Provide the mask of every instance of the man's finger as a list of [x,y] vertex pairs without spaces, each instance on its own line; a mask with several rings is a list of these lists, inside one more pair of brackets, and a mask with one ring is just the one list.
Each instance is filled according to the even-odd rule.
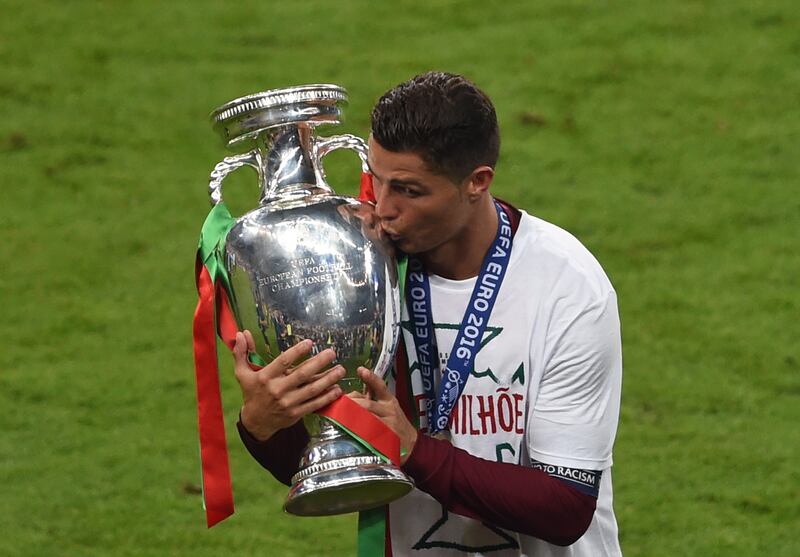
[[381,401],[372,400],[368,398],[356,398],[350,397],[354,402],[377,417],[382,419],[389,426],[391,421],[387,421],[386,418],[390,418],[393,414],[391,405]]
[[342,394],[341,386],[334,385],[317,397],[312,399],[297,407],[297,413],[299,417],[301,417],[316,411],[324,407],[338,399]]
[[286,397],[287,403],[292,406],[298,406],[317,397],[322,393],[333,387],[338,381],[344,377],[345,371],[342,366],[336,366],[327,372],[321,375],[314,380],[291,392]]
[[247,348],[249,352],[255,352],[255,343],[252,335],[250,331],[249,330],[245,330],[244,332],[245,338],[247,342]]
[[237,373],[245,373],[245,367],[251,371],[260,371],[261,366],[257,366],[250,361],[250,354],[255,353],[255,343],[252,335],[247,329],[237,333],[234,344],[233,351],[236,364]]
[[247,343],[244,333],[237,332],[233,349],[233,354],[235,362],[234,370],[237,379],[242,386],[251,384],[257,380],[256,375],[250,368],[247,356]]
[[377,402],[365,397],[361,398],[354,398],[350,395],[353,393],[348,393],[348,395],[354,402],[366,410],[374,414],[378,415],[377,411],[380,405]]
[[335,351],[331,349],[327,349],[308,359],[298,366],[288,375],[286,384],[291,387],[297,387],[314,380],[316,375],[330,367],[336,359]]
[[237,332],[233,349],[233,353],[237,366],[241,363],[246,363],[247,359],[247,343],[245,335],[241,332]]
[[364,382],[376,400],[390,400],[394,397],[390,392],[387,385],[383,380],[370,370],[364,367],[359,367],[357,371],[359,376]]
[[297,343],[283,352],[272,362],[264,368],[262,370],[272,377],[280,377],[284,375],[289,368],[293,366],[296,361],[305,356],[312,350],[313,343],[310,339],[306,339]]

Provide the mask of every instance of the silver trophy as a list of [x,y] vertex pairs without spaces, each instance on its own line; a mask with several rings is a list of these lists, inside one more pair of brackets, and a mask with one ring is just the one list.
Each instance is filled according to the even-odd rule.
[[[252,331],[258,353],[267,363],[298,341],[312,338],[316,352],[332,347],[348,373],[339,383],[345,393],[364,389],[356,373],[357,366],[366,366],[383,378],[390,369],[399,334],[399,289],[395,262],[390,246],[376,234],[365,217],[368,208],[355,199],[335,195],[327,183],[321,160],[334,149],[354,149],[366,170],[367,145],[353,134],[321,138],[314,135],[317,125],[340,123],[347,96],[345,89],[332,85],[310,85],[263,92],[233,100],[212,112],[213,127],[221,134],[227,147],[239,153],[220,162],[211,174],[209,187],[212,204],[222,203],[222,181],[234,170],[246,166],[256,170],[261,191],[259,207],[238,219],[225,240],[225,262],[231,281],[233,310],[240,328]],[[378,457],[333,423],[315,414],[305,420],[311,436],[283,508],[294,515],[313,516],[347,513],[383,505],[407,493],[414,484],[400,469]]]

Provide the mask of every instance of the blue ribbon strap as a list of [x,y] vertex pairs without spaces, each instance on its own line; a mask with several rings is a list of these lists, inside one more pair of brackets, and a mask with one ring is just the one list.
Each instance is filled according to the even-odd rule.
[[438,368],[438,352],[431,309],[431,297],[429,280],[421,262],[415,257],[410,257],[407,281],[407,293],[406,300],[413,325],[412,330],[419,369],[421,374],[425,399],[425,407],[430,433],[434,435],[447,429],[452,411],[466,384],[467,379],[474,367],[475,358],[478,351],[509,262],[513,238],[513,233],[509,216],[495,200],[495,205],[498,215],[498,228],[495,238],[484,259],[455,341],[443,373],[438,395],[434,394],[434,382],[435,372]]

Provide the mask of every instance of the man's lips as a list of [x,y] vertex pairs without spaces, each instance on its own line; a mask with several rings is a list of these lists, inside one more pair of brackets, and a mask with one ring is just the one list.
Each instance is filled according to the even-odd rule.
[[394,242],[395,242],[402,238],[402,235],[394,231],[383,226],[382,227],[383,233]]

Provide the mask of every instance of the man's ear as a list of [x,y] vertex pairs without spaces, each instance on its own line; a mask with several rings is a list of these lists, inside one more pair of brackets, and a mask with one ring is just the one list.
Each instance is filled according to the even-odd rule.
[[470,201],[476,201],[482,197],[488,190],[492,182],[494,175],[494,170],[488,166],[481,166],[474,169],[470,175],[465,180],[465,191]]

